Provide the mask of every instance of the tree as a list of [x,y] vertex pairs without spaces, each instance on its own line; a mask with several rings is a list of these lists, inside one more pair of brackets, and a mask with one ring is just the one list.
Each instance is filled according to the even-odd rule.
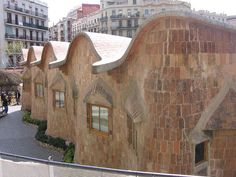
[[[20,65],[19,64],[20,60],[22,56],[22,55],[21,51],[24,46],[23,42],[19,41],[15,41],[17,42],[12,42],[7,44],[6,47],[6,52],[9,58],[8,60],[10,68],[11,67]],[[16,58],[15,61],[14,63],[14,58]]]

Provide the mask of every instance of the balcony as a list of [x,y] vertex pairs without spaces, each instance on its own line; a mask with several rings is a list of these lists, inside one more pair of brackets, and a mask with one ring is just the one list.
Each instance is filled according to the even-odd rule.
[[32,37],[25,35],[27,36],[23,35],[20,35],[16,36],[16,34],[11,34],[5,33],[5,37],[6,39],[17,40],[29,41],[44,42],[48,41],[49,40],[45,38],[44,40],[41,40],[41,38],[38,38],[38,41],[36,36],[30,36]]
[[24,14],[31,16],[39,17],[42,18],[47,19],[48,17],[47,15],[40,13],[36,11],[29,11],[31,10],[21,8],[17,6],[14,6],[6,4],[4,5],[5,9],[6,9],[14,11],[17,11]]
[[138,18],[140,17],[139,13],[135,13],[137,14],[127,15],[122,14],[124,15],[121,14],[117,15],[112,15],[109,17],[113,20],[125,19]]
[[108,19],[108,17],[106,15],[105,17],[101,17],[100,20],[101,21],[107,21]]
[[38,29],[46,30],[47,32],[48,28],[48,27],[38,25],[25,22],[23,22],[23,26],[25,26]]
[[111,26],[111,30],[129,30],[136,29],[139,27],[137,26],[123,26],[119,25],[121,26]]
[[100,27],[100,32],[105,33],[107,33],[108,29],[107,27],[102,27],[101,29]]
[[48,27],[38,25],[25,22],[22,23],[22,22],[12,20],[8,19],[9,20],[5,20],[5,24],[6,23],[14,25],[18,25],[22,27],[23,26],[33,28],[39,29],[43,30],[48,31]]

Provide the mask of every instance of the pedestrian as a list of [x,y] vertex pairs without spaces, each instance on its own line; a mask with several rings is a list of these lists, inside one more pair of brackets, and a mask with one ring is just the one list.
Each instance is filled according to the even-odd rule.
[[11,104],[12,95],[9,91],[7,95],[8,105],[12,105]]
[[4,111],[7,115],[8,111],[8,101],[7,96],[5,93],[2,97],[1,95],[2,99],[2,104],[4,108],[3,113]]
[[20,99],[21,94],[20,94],[19,90],[16,90],[15,95],[15,97],[17,105],[19,105]]

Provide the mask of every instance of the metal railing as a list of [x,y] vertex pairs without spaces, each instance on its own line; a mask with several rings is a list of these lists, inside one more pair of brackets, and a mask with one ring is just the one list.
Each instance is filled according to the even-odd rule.
[[35,24],[24,22],[23,21],[23,26],[27,26],[28,27],[40,29],[44,30],[48,30],[48,27],[42,26]]
[[48,31],[48,27],[43,26],[36,24],[35,24],[24,22],[17,21],[13,20],[7,19],[6,18],[5,23],[16,25],[28,27],[33,28],[39,29],[43,30]]
[[38,37],[33,36],[31,37],[27,35],[18,35],[18,36],[15,34],[11,34],[5,33],[5,38],[10,39],[18,39],[31,41],[42,42],[46,42],[49,40],[46,38],[44,38],[43,41],[41,37],[36,38]]
[[91,166],[76,164],[70,164],[62,162],[55,161],[49,160],[44,160],[33,158],[7,153],[0,153],[0,175],[5,176],[9,176],[26,177],[24,176],[37,177],[43,176],[46,177],[63,177],[67,176],[74,177],[127,177],[125,176],[134,177],[189,177],[193,177],[193,175],[166,174],[162,173],[155,173],[147,172],[116,169],[99,167]]
[[115,19],[124,19],[135,18],[139,18],[140,16],[140,14],[138,13],[130,15],[121,14],[115,15],[111,15],[110,18],[114,20]]
[[48,18],[48,16],[44,14],[40,13],[36,11],[33,11],[26,9],[21,8],[21,7],[9,5],[10,4],[5,4],[4,7],[8,9],[13,10],[26,14],[32,15],[38,17],[40,17],[46,19]]

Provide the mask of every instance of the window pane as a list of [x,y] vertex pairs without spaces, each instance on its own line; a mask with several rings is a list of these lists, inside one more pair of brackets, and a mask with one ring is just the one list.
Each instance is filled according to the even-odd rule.
[[60,92],[60,100],[64,102],[64,98],[65,100],[64,96],[64,92]]
[[59,101],[56,101],[55,104],[55,105],[58,109],[60,106]]
[[55,99],[58,100],[59,100],[59,92],[55,92]]
[[95,106],[92,106],[92,128],[100,130],[99,129],[99,107]]
[[108,132],[108,109],[103,107],[100,107],[100,125],[101,131]]
[[195,163],[197,163],[201,162],[205,160],[205,143],[203,142],[204,143],[197,144],[195,147]]
[[60,103],[60,107],[64,107],[65,101],[64,92],[59,92],[60,94],[60,101],[59,99]]

